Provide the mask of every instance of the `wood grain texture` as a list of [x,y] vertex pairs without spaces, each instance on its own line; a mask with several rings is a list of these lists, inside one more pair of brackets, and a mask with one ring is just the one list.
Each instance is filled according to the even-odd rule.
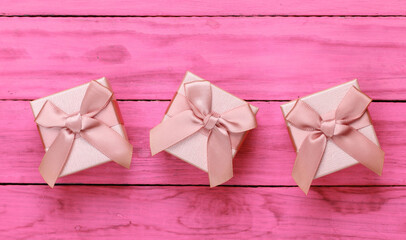
[[229,15],[341,15],[406,15],[405,2],[401,0],[377,1],[360,0],[356,1],[346,0],[332,0],[328,1],[316,0],[309,1],[291,0],[258,0],[254,1],[246,0],[218,0],[214,1],[194,0],[187,1],[161,0],[150,1],[112,0],[77,0],[73,2],[66,0],[59,1],[45,0],[41,1],[29,0],[20,1],[6,0],[1,1],[1,14],[6,15],[113,15],[164,16]]
[[406,18],[257,18],[213,18],[0,18],[0,99],[33,99],[104,76],[109,77],[118,99],[171,99],[187,70],[213,82],[220,87],[244,99],[263,100],[289,100],[324,89],[355,78],[359,79],[362,90],[375,99],[390,100],[406,100]]
[[[59,179],[58,183],[91,183],[136,184],[208,184],[208,177],[206,173],[166,153],[161,153],[153,157],[150,156],[149,143],[149,130],[161,121],[169,102],[153,101],[123,101],[119,103],[130,140],[134,147],[134,154],[131,169],[127,170],[114,163],[109,163],[68,176]],[[281,102],[250,102],[260,108],[257,116],[258,122],[258,128],[250,132],[234,162],[234,178],[226,184],[234,185],[296,185],[290,176],[295,156],[279,106]],[[38,167],[44,152],[28,102],[16,101],[1,101],[0,106],[0,151],[2,158],[0,162],[0,182],[17,183],[44,183],[38,172]],[[361,165],[352,167],[313,181],[317,185],[406,185],[405,170],[406,150],[403,145],[406,140],[406,124],[404,120],[406,113],[406,103],[385,103],[380,102],[371,104],[370,111],[379,140],[386,154],[383,176],[379,177]]]
[[[372,1],[333,0],[329,1],[265,0],[172,1],[86,0],[66,1],[0,0],[0,239],[250,239],[406,239],[406,150],[404,146],[406,138],[406,9],[404,0]],[[307,197],[298,189],[290,176],[295,156],[279,107],[281,100],[294,99],[338,84],[358,77],[363,91],[376,100],[369,108],[381,144],[386,154],[383,176],[379,177],[360,164],[316,180]],[[109,77],[118,100],[131,100],[119,102],[129,136],[135,148],[131,170],[126,170],[112,162],[58,180],[64,184],[51,189],[44,184],[37,169],[44,153],[28,101],[102,77]],[[207,174],[165,152],[151,158],[149,150],[148,130],[159,123],[169,102],[178,87],[187,69],[211,82],[261,108],[258,114],[258,128],[252,131],[234,161],[234,177],[227,185],[211,189],[206,186],[170,186],[175,185],[208,185]],[[293,17],[294,15],[343,16],[348,17]],[[9,15],[48,17],[4,17]]]
[[160,239],[308,239],[404,239],[406,232],[406,220],[404,216],[406,209],[406,187],[382,188],[378,187],[362,188],[333,187],[327,188],[318,188],[307,197],[296,188],[240,188],[218,187],[214,189],[203,187],[133,187],[59,186],[52,190],[45,186],[0,186],[0,238],[5,239]]

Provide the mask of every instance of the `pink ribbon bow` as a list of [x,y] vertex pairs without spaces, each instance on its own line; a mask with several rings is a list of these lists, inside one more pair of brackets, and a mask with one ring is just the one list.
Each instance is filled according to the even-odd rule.
[[152,129],[150,133],[150,145],[152,155],[164,150],[179,142],[193,134],[199,131],[208,136],[207,143],[207,157],[208,171],[210,186],[213,187],[223,183],[231,179],[233,175],[232,158],[232,142],[231,138],[234,133],[242,133],[256,127],[256,119],[249,105],[245,104],[220,114],[212,111],[212,91],[210,82],[206,81],[195,81],[188,83],[184,83],[185,93],[184,97],[186,109],[167,119]]
[[351,87],[335,111],[322,117],[307,104],[299,99],[293,108],[286,117],[286,120],[295,127],[309,132],[299,149],[292,172],[292,176],[300,188],[307,194],[320,164],[328,140],[332,141],[345,152],[371,170],[379,175],[382,173],[384,157],[384,153],[381,148],[371,141],[357,130],[370,124],[370,120],[363,118],[371,99],[354,87]]
[[67,114],[56,106],[51,101],[46,101],[35,121],[38,125],[48,128],[60,128],[59,133],[45,154],[39,168],[40,173],[49,186],[52,188],[63,169],[70,153],[75,138],[80,137],[84,138],[88,143],[97,149],[109,158],[124,167],[129,168],[131,162],[132,152],[132,145],[124,138],[104,123],[94,117],[108,105],[112,97],[112,92],[107,88],[92,80],[89,85],[81,104],[80,111],[74,114]]

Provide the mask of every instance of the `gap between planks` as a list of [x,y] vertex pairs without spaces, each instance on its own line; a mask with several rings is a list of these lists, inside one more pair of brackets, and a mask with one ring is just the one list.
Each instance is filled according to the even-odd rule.
[[[122,102],[169,102],[172,100],[170,99],[116,99],[117,101]],[[249,102],[288,102],[297,99],[287,100],[273,100],[257,99],[253,99],[245,100],[244,98],[244,101]],[[385,100],[375,99],[377,100],[372,100],[372,102],[377,102],[396,103],[406,103],[406,100]],[[0,101],[5,101],[3,102],[12,101],[23,101],[21,102],[28,101],[32,101],[35,99],[0,99]]]
[[[210,185],[202,184],[117,184],[111,183],[113,184],[100,183],[102,184],[94,183],[56,183],[55,186],[105,186],[115,186],[120,187],[118,186],[139,187],[199,187],[208,188]],[[311,188],[371,188],[379,188],[400,187],[406,187],[406,185],[401,184],[395,185],[312,185]],[[215,188],[220,188],[224,187],[229,188],[298,188],[298,185],[220,185]],[[0,183],[0,186],[46,186],[46,183]]]
[[362,18],[375,17],[379,18],[394,17],[406,17],[406,15],[12,15],[2,14],[0,17],[11,18],[15,17],[18,18],[211,18],[209,17],[216,18],[269,18],[267,17],[276,18],[296,17],[305,18],[331,18],[335,17],[348,18]]

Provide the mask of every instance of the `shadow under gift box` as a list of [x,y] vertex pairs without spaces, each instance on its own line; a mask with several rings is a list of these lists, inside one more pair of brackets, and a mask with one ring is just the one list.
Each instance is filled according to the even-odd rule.
[[[166,149],[165,151],[189,163],[206,172],[208,172],[207,161],[207,136],[201,132],[198,131],[180,142]],[[212,84],[211,83],[212,95],[212,111],[219,113],[222,113],[247,103],[245,101],[223,90]],[[171,102],[162,121],[164,121],[176,114],[171,106],[181,101],[182,96],[178,96],[178,93],[184,96],[185,94],[184,84],[195,81],[202,81],[203,79],[189,72],[187,72],[177,92]],[[232,149],[232,154],[233,158],[242,144],[248,131],[241,133],[229,133],[236,135],[234,136],[238,141],[238,145]],[[258,108],[250,104],[249,105],[255,116],[258,111]]]
[[[351,87],[355,87],[360,90],[358,82],[356,79],[351,81],[314,94],[299,98],[306,103],[321,115],[323,115],[336,110],[338,106]],[[326,147],[318,169],[314,178],[318,178],[357,164],[359,162],[345,152],[331,141],[327,141]],[[297,153],[303,141],[309,133],[309,132],[299,129],[286,122],[291,139]],[[380,146],[368,112],[367,110],[361,118],[367,118],[370,123],[370,125],[357,130],[378,146]],[[295,100],[282,105],[280,107],[285,118],[295,105],[297,100]]]
[[[65,165],[59,177],[69,175],[113,160],[110,159],[95,148],[82,138],[77,135]],[[81,104],[90,82],[82,85],[42,98],[30,102],[35,119],[48,99],[67,114],[73,114],[79,112]],[[119,109],[113,93],[113,97],[106,107],[97,114],[94,118],[104,122],[123,137],[128,140]],[[60,128],[47,128],[37,125],[45,151],[47,151],[60,131]],[[107,79],[106,78],[102,78],[95,81],[113,92]]]

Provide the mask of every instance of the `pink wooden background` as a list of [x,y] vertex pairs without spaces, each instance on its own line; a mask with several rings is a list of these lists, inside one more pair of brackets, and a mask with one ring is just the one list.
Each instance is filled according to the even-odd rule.
[[[186,1],[161,0],[157,1],[102,0],[64,1],[2,0],[0,7],[0,239],[392,239],[406,239],[406,52],[406,0],[371,1],[333,0],[301,1],[297,0],[253,1],[248,0]],[[378,177],[362,166],[355,166],[316,180],[307,198],[296,186],[290,175],[295,156],[279,107],[281,103],[355,78],[359,80],[362,89],[375,100],[369,109],[386,156],[383,176]],[[135,148],[132,166],[128,172],[112,162],[59,180],[54,190],[45,185],[37,171],[43,152],[28,101],[101,77],[109,78],[120,104],[129,137]],[[159,122],[186,69],[259,106],[258,129],[252,131],[235,159],[235,177],[225,185],[210,190],[206,174],[164,152],[150,158],[148,143],[148,130]]]

